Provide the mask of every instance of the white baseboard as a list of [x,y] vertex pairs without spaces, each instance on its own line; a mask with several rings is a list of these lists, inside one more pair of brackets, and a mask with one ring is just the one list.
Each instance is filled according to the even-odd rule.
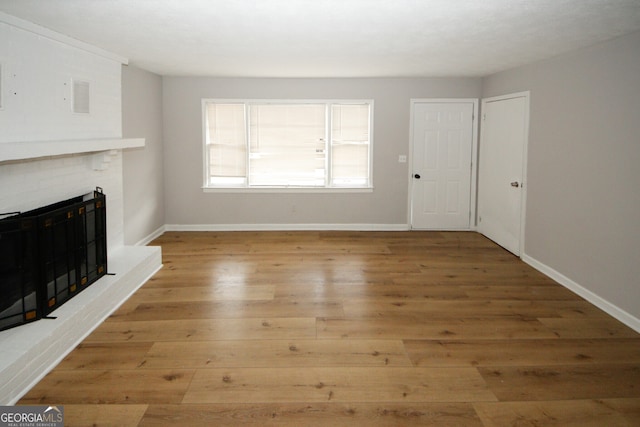
[[638,332],[640,332],[640,319],[639,319],[584,287],[552,268],[541,262],[523,253],[521,258],[526,263],[559,283],[588,301],[623,323]]
[[164,225],[163,225],[153,232],[136,243],[134,246],[145,246],[149,244],[152,241],[163,234],[166,230],[166,226]]
[[316,231],[314,230],[323,231],[409,231],[411,227],[407,224],[168,224],[164,226],[164,231]]
[[0,346],[3,350],[0,354],[0,405],[13,405],[63,359],[72,350],[153,275],[161,268],[161,247],[137,247],[125,246],[108,258],[108,272],[116,274],[103,277],[50,314],[54,319],[43,319],[0,332]]

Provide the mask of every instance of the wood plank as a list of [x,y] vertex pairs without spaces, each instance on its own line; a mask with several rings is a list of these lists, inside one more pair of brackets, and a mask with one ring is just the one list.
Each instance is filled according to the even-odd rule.
[[165,320],[118,322],[108,321],[99,326],[93,333],[86,338],[84,342],[130,342],[177,341],[228,340],[269,339],[307,339],[316,337],[316,318],[244,318],[238,319],[173,320]]
[[599,316],[595,318],[542,318],[539,320],[559,337],[568,339],[577,338],[611,338],[615,337],[620,338],[640,338],[640,334],[636,332],[621,322],[609,316]]
[[388,316],[403,316],[421,318],[427,317],[431,320],[436,319],[449,319],[507,317],[513,316],[534,318],[541,317],[560,317],[556,309],[548,307],[543,301],[499,300],[495,301],[489,300],[458,300],[402,301],[390,302],[362,301],[358,299],[347,299],[343,304],[345,317],[352,318]]
[[561,286],[537,285],[536,286],[520,283],[512,285],[494,285],[462,286],[462,290],[467,294],[469,298],[485,300],[489,299],[494,300],[502,299],[515,300],[565,300],[569,301],[574,300],[583,300],[569,290]]
[[190,283],[202,286],[238,286],[250,284],[268,285],[274,283],[280,283],[279,276],[283,276],[285,280],[299,283],[299,280],[290,279],[284,274],[278,275],[250,272],[237,271],[221,273],[211,268],[207,269],[196,269],[185,267],[186,268],[162,271],[145,283],[143,289],[154,288],[175,288],[177,283],[185,283],[185,276]]
[[280,283],[276,284],[275,298],[287,298],[294,299],[307,297],[312,298],[322,297],[333,300],[341,298],[346,302],[357,299],[362,303],[368,303],[372,301],[393,301],[416,300],[449,299],[468,299],[467,294],[458,287],[447,285],[420,286],[412,285],[401,285],[393,284],[391,279],[383,279],[381,283],[372,282],[366,283],[359,282],[350,283],[338,282],[334,280],[330,283],[290,283],[284,284]]
[[531,366],[564,365],[615,364],[640,364],[640,339],[603,339],[589,340],[585,339],[569,340],[550,339],[522,340],[478,340],[463,341],[427,340],[405,340],[405,347],[414,366],[430,367],[439,366]]
[[302,402],[451,402],[492,401],[496,400],[494,395],[488,391],[486,385],[474,368],[463,368],[430,369],[422,368],[359,368],[331,367],[333,368],[234,368],[197,370],[182,403]]
[[[212,253],[202,253],[197,251],[193,252],[183,249],[183,253],[175,253],[167,256],[164,264],[165,268],[160,273],[164,271],[170,272],[178,270],[183,270],[188,268],[196,271],[200,271],[212,269],[216,272],[220,273],[243,272],[256,272],[255,267],[260,264],[265,264],[277,262],[282,259],[280,255],[268,254],[250,254],[247,245],[247,252],[241,253],[229,253],[225,251],[226,246],[222,246],[223,251]],[[300,254],[296,259],[301,261],[305,258]]]
[[390,273],[399,274],[403,274],[419,273],[420,269],[416,260],[412,260],[383,257],[366,257],[368,258],[344,256],[327,259],[322,259],[315,261],[307,258],[297,263],[282,263],[282,261],[269,264],[262,264],[258,266],[257,273],[282,272],[306,272],[309,276],[316,272],[338,274],[331,277],[338,281],[349,275],[358,275]]
[[482,423],[470,403],[464,403],[315,403],[289,403],[267,404],[261,403],[239,404],[212,404],[150,405],[139,427],[150,427],[170,425],[197,426],[267,426],[292,427],[357,426],[393,427],[402,426],[445,427],[482,427]]
[[352,244],[344,243],[338,246],[334,244],[320,241],[314,242],[301,240],[297,242],[283,242],[275,246],[269,242],[255,242],[251,244],[250,253],[261,253],[306,254],[336,254],[340,255],[353,254],[388,254],[390,251],[387,245],[374,242],[370,242],[366,245],[358,242]]
[[474,406],[481,419],[484,426],[488,427],[515,426],[515,425],[573,427],[632,426],[640,426],[640,399],[636,398],[629,399],[612,399],[524,402],[477,402]]
[[482,374],[492,392],[502,401],[553,400],[584,399],[592,399],[640,397],[640,366],[636,364],[619,364],[597,365],[585,365],[547,366],[523,367],[479,367],[478,371]]
[[556,282],[534,270],[520,266],[511,266],[499,265],[488,267],[482,262],[471,263],[471,266],[465,266],[457,262],[451,262],[449,266],[432,266],[428,267],[420,263],[420,272],[416,274],[409,273],[398,276],[393,281],[398,284],[415,285],[441,285],[446,284],[463,286],[494,286],[501,283],[512,283],[516,282],[521,286],[560,286]]
[[535,319],[515,318],[443,319],[417,319],[413,317],[391,321],[387,318],[371,317],[358,319],[338,318],[318,318],[318,339],[446,339],[450,340],[457,339],[467,340],[472,339],[537,339],[556,338],[555,334]]
[[58,364],[57,369],[75,370],[76,369],[132,369],[138,367],[144,360],[147,353],[151,348],[153,343],[149,342],[137,343],[97,343],[83,342],[78,346]]
[[385,243],[372,242],[368,244],[344,242],[338,246],[331,242],[324,242],[320,240],[312,240],[301,238],[296,240],[286,239],[281,239],[277,241],[259,240],[233,241],[199,240],[192,239],[187,250],[181,245],[163,245],[163,252],[168,256],[191,254],[199,256],[208,255],[274,254],[330,254],[385,254],[391,252]]
[[274,241],[293,238],[298,239],[320,239],[321,231],[275,231],[271,232],[253,231],[174,231],[165,233],[154,240],[152,244],[173,245],[177,245],[183,248],[185,243],[192,244],[199,241],[210,242],[210,241],[233,242],[243,242],[261,240]]
[[560,317],[573,318],[610,318],[611,316],[597,307],[583,299],[578,299],[576,300],[545,300],[544,304],[555,309],[560,315]]
[[72,404],[68,405],[64,405],[64,427],[80,427],[93,426],[97,427],[112,426],[134,426],[139,425],[149,405],[145,404]]
[[257,340],[253,341],[218,341],[180,342],[155,342],[141,364],[146,368],[209,368],[232,367],[286,367],[369,366],[373,367],[390,366],[411,366],[411,362],[407,356],[402,342],[398,340],[356,340],[352,341],[340,340]]
[[138,303],[194,302],[207,301],[251,301],[270,300],[274,299],[275,285],[240,285],[218,286],[183,286],[179,283],[174,283],[174,287],[149,288],[143,287],[136,292],[129,300]]
[[161,370],[142,369],[132,370],[52,370],[37,386],[21,399],[20,404],[34,405],[47,404],[53,402],[57,402],[64,405],[71,404],[137,404],[160,403],[177,403],[181,402],[194,374],[195,370],[175,370],[171,369]]
[[328,300],[286,300],[281,299],[272,301],[187,301],[144,303],[139,305],[132,311],[124,313],[115,313],[110,317],[110,321],[142,321],[156,319],[214,319],[284,317],[343,316],[343,310],[341,302]]

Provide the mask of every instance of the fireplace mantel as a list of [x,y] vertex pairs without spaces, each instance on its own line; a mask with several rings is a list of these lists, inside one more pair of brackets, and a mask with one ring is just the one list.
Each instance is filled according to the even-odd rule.
[[109,139],[92,139],[70,140],[44,141],[27,141],[0,143],[0,162],[25,160],[51,156],[71,155],[75,154],[99,152],[129,148],[135,148],[144,147],[145,143],[145,138],[111,138]]

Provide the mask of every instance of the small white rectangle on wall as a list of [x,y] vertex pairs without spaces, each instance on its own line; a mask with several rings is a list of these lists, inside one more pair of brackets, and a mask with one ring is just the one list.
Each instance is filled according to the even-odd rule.
[[74,113],[83,114],[90,114],[90,83],[87,81],[73,79],[73,99],[72,108]]
[[4,109],[3,108],[3,96],[4,86],[3,82],[4,70],[4,66],[1,62],[0,64],[0,110]]

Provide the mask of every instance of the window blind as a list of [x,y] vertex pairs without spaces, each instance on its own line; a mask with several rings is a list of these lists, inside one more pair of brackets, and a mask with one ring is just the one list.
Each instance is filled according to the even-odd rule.
[[205,106],[205,141],[208,158],[205,164],[206,187],[248,187],[252,188],[275,187],[279,188],[302,187],[324,187],[357,188],[370,187],[371,166],[371,102],[350,103],[333,102],[224,102],[206,101]]

